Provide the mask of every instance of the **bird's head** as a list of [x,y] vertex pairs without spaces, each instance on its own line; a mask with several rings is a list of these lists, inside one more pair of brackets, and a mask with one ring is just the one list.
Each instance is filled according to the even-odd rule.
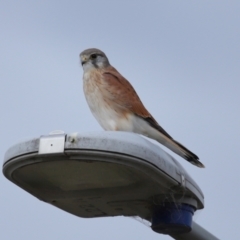
[[92,49],[87,49],[80,53],[80,58],[82,66],[83,66],[83,70],[86,71],[93,69],[99,68],[103,68],[109,66],[110,64],[106,55],[105,54],[105,53],[100,50],[95,48],[90,48]]

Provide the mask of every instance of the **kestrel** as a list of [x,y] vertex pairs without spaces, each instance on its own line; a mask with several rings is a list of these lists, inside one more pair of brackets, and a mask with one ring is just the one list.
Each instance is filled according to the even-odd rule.
[[80,54],[80,57],[84,72],[83,75],[83,83],[84,93],[88,104],[93,114],[103,129],[110,131],[124,131],[138,133],[153,139],[157,141],[185,159],[194,165],[203,168],[204,166],[199,160],[197,156],[181,144],[175,140],[161,127],[144,106],[136,92],[132,86],[115,68],[111,66],[105,53],[98,49],[92,48],[84,51]]

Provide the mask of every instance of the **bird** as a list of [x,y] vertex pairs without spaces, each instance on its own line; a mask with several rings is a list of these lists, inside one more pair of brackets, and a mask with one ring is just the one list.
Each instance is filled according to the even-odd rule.
[[105,53],[97,48],[89,48],[80,53],[80,59],[83,69],[83,88],[86,100],[92,113],[103,129],[107,131],[118,131],[133,132],[155,140],[180,156],[192,164],[203,169],[205,167],[199,160],[198,156],[193,153],[180,143],[172,138],[158,123],[148,111],[143,104],[135,90],[129,81],[120,74],[110,63]]

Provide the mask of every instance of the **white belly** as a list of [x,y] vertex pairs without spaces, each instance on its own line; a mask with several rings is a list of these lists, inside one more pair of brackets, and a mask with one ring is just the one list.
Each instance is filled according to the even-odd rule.
[[103,129],[113,131],[117,129],[118,121],[118,114],[112,110],[108,105],[107,107],[102,98],[98,95],[91,96],[90,94],[90,96],[86,96],[87,101],[91,111],[94,116],[99,123],[103,128]]

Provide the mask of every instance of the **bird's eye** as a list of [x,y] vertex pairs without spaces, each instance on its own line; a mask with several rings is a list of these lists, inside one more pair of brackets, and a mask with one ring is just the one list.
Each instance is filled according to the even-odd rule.
[[97,57],[97,55],[96,54],[92,54],[91,57],[91,59],[96,59]]

